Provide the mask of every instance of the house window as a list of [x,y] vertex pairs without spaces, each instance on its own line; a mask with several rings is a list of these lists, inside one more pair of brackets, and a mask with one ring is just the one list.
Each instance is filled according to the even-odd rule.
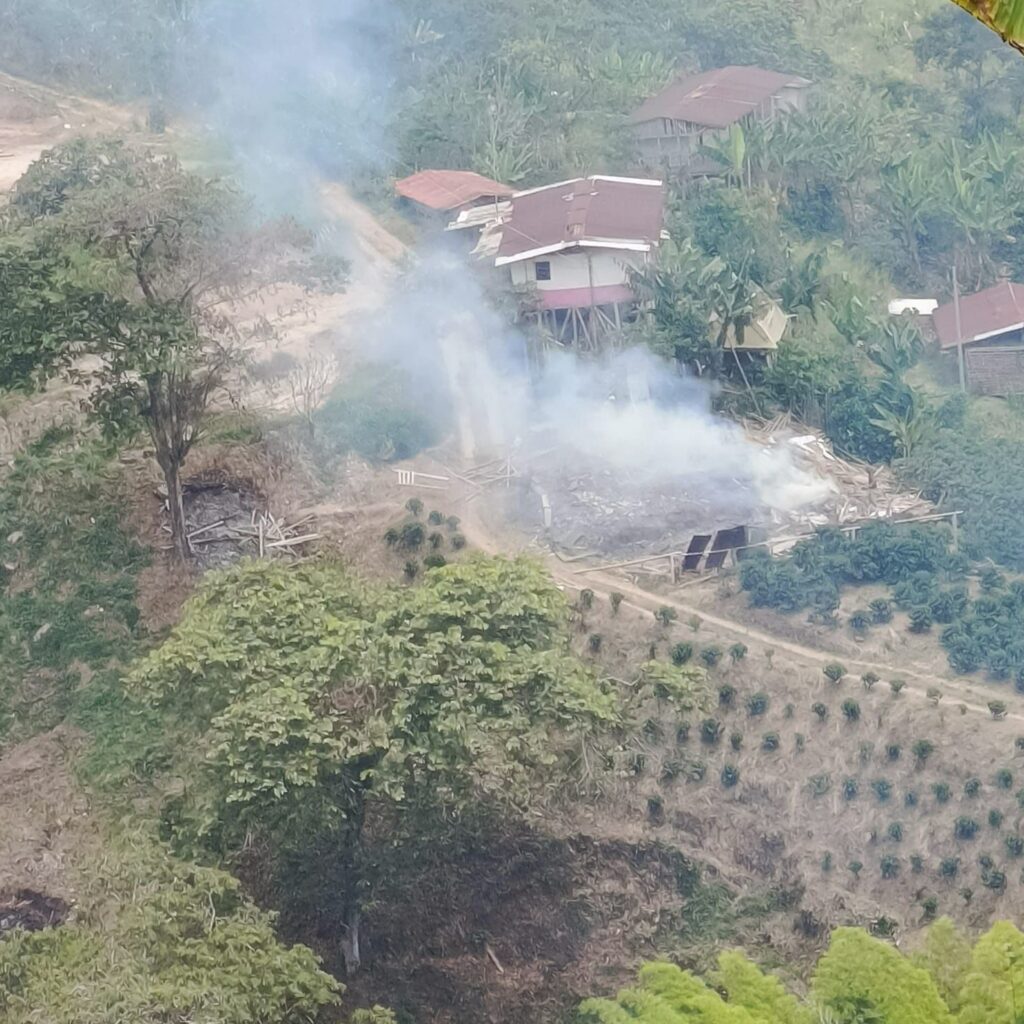
[[538,281],[551,281],[551,265],[550,261],[539,261],[535,263],[535,279]]

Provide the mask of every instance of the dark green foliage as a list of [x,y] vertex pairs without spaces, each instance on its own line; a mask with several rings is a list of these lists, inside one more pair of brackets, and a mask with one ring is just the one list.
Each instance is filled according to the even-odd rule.
[[849,801],[857,797],[859,790],[858,780],[852,777],[848,777],[843,780],[842,787],[843,798]]
[[886,755],[888,760],[893,761],[897,761],[901,756],[901,746],[897,743],[891,743],[886,745]]
[[945,858],[940,862],[939,872],[942,877],[950,879],[957,876],[959,869],[959,858],[952,857]]
[[821,870],[825,873],[831,872],[833,865],[833,856],[831,852],[827,851],[823,854],[821,861]]
[[981,783],[980,779],[974,778],[970,778],[964,782],[964,795],[970,798],[975,798],[980,794],[981,788]]
[[959,816],[954,823],[954,837],[960,840],[970,840],[975,837],[979,829],[978,823],[974,820],[965,816]]
[[719,705],[726,708],[732,707],[735,701],[736,693],[735,687],[729,684],[724,684],[718,689]]
[[868,671],[862,675],[861,680],[865,690],[870,691],[879,680],[880,677],[872,671]]
[[738,752],[742,748],[743,740],[743,734],[739,731],[733,731],[730,735],[730,743],[731,749]]
[[892,822],[888,827],[886,833],[888,839],[893,842],[902,842],[904,833],[903,827],[900,822]]
[[1013,773],[1009,770],[1004,768],[997,771],[994,778],[994,782],[998,788],[1006,790],[1012,788],[1013,782]]
[[947,783],[939,782],[932,785],[932,791],[937,803],[942,804],[948,803],[952,795],[951,787]]
[[802,733],[796,733],[794,739],[796,752],[801,752],[805,749],[806,739]]
[[661,626],[666,628],[678,619],[678,614],[675,609],[670,606],[664,605],[658,608],[653,614],[656,621]]
[[769,705],[769,697],[767,693],[760,691],[748,697],[746,704],[747,711],[750,716],[760,716],[765,714]]
[[900,679],[894,679],[890,681],[890,689],[894,696],[898,696],[905,687],[906,684],[904,680]]
[[722,649],[716,645],[710,645],[701,649],[700,654],[700,658],[708,668],[713,668],[719,664],[723,654]]
[[436,569],[441,568],[447,565],[447,560],[442,554],[433,553],[424,558],[423,562],[425,569]]
[[891,854],[883,857],[880,863],[880,868],[882,879],[892,879],[897,877],[899,873],[901,865],[899,859]]
[[426,539],[426,531],[422,523],[411,521],[403,524],[399,529],[399,546],[406,550],[415,550],[422,546]]
[[462,534],[456,532],[451,535],[450,542],[452,549],[456,551],[462,550],[466,547],[467,541],[466,537]]
[[863,868],[863,864],[857,860],[849,861],[848,870],[853,874],[855,878],[859,878],[859,875]]
[[870,613],[864,609],[859,609],[850,613],[848,623],[852,631],[857,634],[863,634],[869,629],[872,623],[872,619]]
[[670,658],[673,664],[680,666],[687,663],[691,659],[693,652],[693,644],[686,642],[678,642],[670,650]]
[[825,665],[822,670],[826,678],[834,684],[840,683],[846,673],[845,667],[840,662],[830,662]]
[[913,790],[908,790],[904,795],[904,805],[909,808],[917,807],[919,800],[917,792]]
[[1019,752],[1024,752],[1024,736],[1017,736],[1014,741],[1015,749]]
[[1004,840],[1008,856],[1015,858],[1019,858],[1024,855],[1024,837],[1014,834],[1015,835],[1006,836]]
[[874,792],[879,803],[884,803],[890,800],[892,793],[892,784],[888,780],[882,779],[876,779],[871,782],[871,787]]
[[795,715],[795,705],[791,703],[787,703],[784,707],[783,712],[783,717],[788,720],[793,719]]
[[918,606],[910,609],[909,614],[909,628],[911,632],[918,633],[928,632],[931,628],[932,624],[932,615],[930,607],[926,606]]
[[843,701],[841,708],[844,716],[849,722],[854,723],[859,721],[861,713],[860,705],[856,700],[848,699]]
[[405,508],[413,517],[418,518],[422,513],[424,507],[423,502],[419,499],[414,497],[407,500],[405,504]]
[[1001,828],[1004,818],[1004,814],[1000,810],[992,808],[988,813],[988,823],[990,827],[997,829]]
[[923,917],[922,918],[924,922],[929,922],[935,919],[939,905],[938,900],[935,896],[928,896],[922,900],[921,904]]
[[728,651],[730,659],[733,664],[737,664],[745,658],[748,652],[747,646],[740,641],[731,645]]
[[436,510],[431,510],[429,513],[427,518],[428,524],[435,526],[440,526],[444,524],[445,519],[444,514]]
[[411,581],[419,574],[420,568],[419,563],[409,560],[404,563],[403,572],[406,579]]
[[661,797],[657,796],[648,797],[647,804],[647,816],[652,825],[658,826],[663,824],[665,819],[664,806],[664,802]]
[[593,589],[585,588],[579,592],[578,601],[580,609],[585,611],[592,610],[594,603],[595,595]]
[[911,869],[914,874],[919,874],[923,872],[924,866],[924,861],[922,856],[918,853],[912,853],[909,858]]
[[986,592],[990,592],[1001,589],[1005,586],[1005,578],[996,568],[990,567],[982,571],[979,578],[982,590]]
[[703,720],[700,727],[701,740],[705,743],[711,745],[717,744],[725,727],[720,722],[711,718]]
[[676,730],[676,745],[679,746],[683,745],[688,742],[690,733],[690,725],[687,723],[681,723]]
[[858,753],[859,760],[864,764],[868,764],[872,759],[874,752],[874,744],[869,741],[862,741],[859,746]]
[[617,615],[625,596],[619,592],[612,592],[609,597],[612,613],[613,615]]
[[683,773],[684,769],[683,763],[677,759],[670,758],[663,761],[659,778],[662,783],[667,785],[673,782]]
[[437,550],[444,546],[445,540],[444,534],[434,531],[429,534],[428,539],[431,548]]
[[811,708],[812,712],[818,717],[819,721],[824,722],[828,715],[828,708],[823,702],[815,702]]
[[778,750],[780,746],[780,739],[778,733],[774,732],[768,732],[762,739],[762,750],[769,752],[773,752]]
[[934,751],[935,747],[932,741],[925,739],[919,739],[912,745],[912,752],[919,767],[923,767],[926,763],[928,759]]
[[1002,701],[990,701],[987,706],[994,720],[1000,720],[1006,717],[1008,710],[1006,703]]
[[388,547],[393,548],[397,546],[400,540],[400,535],[398,529],[394,527],[390,527],[385,533],[383,537],[385,543]]
[[740,776],[739,769],[735,766],[730,764],[726,764],[721,771],[721,783],[726,788],[730,788],[734,787],[738,784]]
[[885,624],[890,622],[893,617],[892,603],[888,599],[882,598],[877,598],[870,601],[869,608],[873,622],[877,624]]
[[596,655],[601,651],[603,643],[603,638],[602,634],[596,633],[591,633],[588,638],[588,648],[591,653]]

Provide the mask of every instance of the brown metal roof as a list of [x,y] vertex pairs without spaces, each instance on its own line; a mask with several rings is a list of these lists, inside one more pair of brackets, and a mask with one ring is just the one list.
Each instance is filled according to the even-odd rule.
[[519,193],[513,197],[511,213],[504,225],[497,260],[498,265],[579,246],[626,248],[646,251],[659,243],[663,226],[665,192],[663,183],[657,180],[592,176]]
[[941,347],[953,347],[960,341],[977,341],[1024,325],[1024,285],[1005,281],[984,290],[960,298],[960,330],[958,339],[955,304],[950,302],[937,308],[932,318]]
[[725,127],[741,119],[771,96],[788,86],[802,87],[811,84],[808,80],[795,75],[776,72],[750,66],[729,66],[679,78],[659,93],[645,101],[631,116],[632,122],[637,123],[663,118],[688,122],[709,127]]
[[399,195],[435,210],[449,211],[484,198],[506,198],[512,196],[515,189],[470,171],[446,170],[424,170],[396,182],[395,188]]

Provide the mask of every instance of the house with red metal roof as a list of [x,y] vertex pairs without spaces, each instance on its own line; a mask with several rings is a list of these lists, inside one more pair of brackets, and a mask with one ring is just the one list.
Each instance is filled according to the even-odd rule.
[[500,231],[495,254],[495,266],[508,268],[512,283],[524,296],[526,312],[540,320],[558,340],[583,347],[597,347],[606,331],[616,329],[635,312],[636,298],[631,285],[632,272],[655,258],[664,234],[665,189],[663,181],[595,175],[519,192],[512,197],[510,211],[495,232]]
[[448,219],[454,219],[460,213],[478,206],[495,205],[511,197],[516,189],[470,171],[450,170],[424,170],[396,182],[395,189],[398,195],[422,210],[444,215]]
[[979,292],[959,298],[938,307],[933,314],[933,322],[941,350],[957,353],[962,383],[976,393],[1000,396],[1024,393],[1024,285],[1006,280]]
[[743,125],[753,121],[770,122],[782,113],[804,109],[810,81],[799,76],[748,66],[728,66],[693,75],[682,76],[643,103],[630,117],[641,161],[647,167],[668,169],[691,175],[722,174],[722,166],[702,152],[702,148],[724,138],[733,124]]

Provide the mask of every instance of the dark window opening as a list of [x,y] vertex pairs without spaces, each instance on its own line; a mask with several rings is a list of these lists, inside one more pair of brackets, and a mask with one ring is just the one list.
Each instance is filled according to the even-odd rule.
[[550,261],[540,261],[535,263],[535,276],[537,281],[551,281],[551,265]]

